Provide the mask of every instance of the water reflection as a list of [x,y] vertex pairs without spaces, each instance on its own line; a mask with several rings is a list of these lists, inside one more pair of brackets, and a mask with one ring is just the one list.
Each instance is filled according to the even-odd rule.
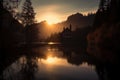
[[48,45],[60,44],[59,42],[48,42]]
[[3,79],[8,80],[34,80],[34,75],[36,72],[38,67],[37,66],[37,58],[35,57],[25,56],[23,56],[15,62],[3,72]]
[[79,47],[65,46],[61,45],[57,45],[51,44],[52,45],[47,45],[40,47],[32,47],[25,49],[21,52],[24,54],[27,54],[20,57],[20,58],[13,63],[12,64],[12,65],[5,69],[3,73],[3,79],[6,80],[113,80],[108,77],[112,75],[110,74],[108,74],[109,69],[112,69],[113,67],[111,65],[105,64],[99,62],[91,56],[86,53],[83,49]]
[[48,56],[46,60],[42,59],[41,58],[41,62],[42,62],[49,65],[54,64],[61,64],[61,62],[65,62],[63,60],[56,57],[52,57]]

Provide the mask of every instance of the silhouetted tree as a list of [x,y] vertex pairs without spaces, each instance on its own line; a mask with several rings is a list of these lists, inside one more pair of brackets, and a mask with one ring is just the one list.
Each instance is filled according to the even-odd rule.
[[1,3],[3,8],[4,6],[4,10],[5,9],[11,13],[13,17],[15,17],[17,13],[16,11],[21,0],[1,0],[0,5]]
[[3,0],[0,0],[0,11],[1,9],[2,7],[3,9]]
[[99,27],[103,24],[108,22],[110,13],[110,1],[112,0],[100,0],[99,9],[98,8],[97,12],[95,16],[95,19],[93,24],[94,28],[93,30]]
[[100,0],[100,2],[99,9],[102,10],[100,11],[107,10],[110,5],[110,0]]
[[110,15],[109,19],[110,23],[115,23],[120,21],[120,15],[119,17],[120,11],[119,12],[120,8],[120,0],[111,0],[110,9]]
[[[120,44],[120,30],[119,32],[120,28],[120,19],[119,15],[120,11],[119,13],[120,5],[120,0],[100,0],[103,1],[109,1],[111,2],[106,2],[110,4],[108,4],[108,9],[103,9],[101,12],[100,7],[98,10],[96,14],[94,25],[92,26],[96,27],[92,29],[94,30],[90,32],[87,37],[88,43],[88,47],[87,49],[88,53],[89,53],[95,56],[99,56],[100,59],[100,57],[102,58],[107,60],[105,61],[114,62],[116,60],[117,63],[119,61],[117,61],[119,57],[119,52],[120,48],[118,47]],[[100,4],[101,6],[106,3],[101,2]],[[107,56],[108,54],[109,56],[109,57]]]
[[24,26],[33,24],[34,22],[35,24],[35,14],[34,9],[33,9],[31,0],[26,0],[23,5],[23,8],[21,14],[21,19],[22,23]]
[[[17,20],[13,18],[13,14],[12,16],[11,13],[5,8],[3,4],[4,4],[5,1],[12,1],[14,0],[0,0],[0,48],[11,48],[8,46],[16,46],[23,41],[25,40],[23,40],[24,36],[23,32],[23,28],[22,24],[20,24]],[[17,1],[18,0],[16,0],[13,1]]]

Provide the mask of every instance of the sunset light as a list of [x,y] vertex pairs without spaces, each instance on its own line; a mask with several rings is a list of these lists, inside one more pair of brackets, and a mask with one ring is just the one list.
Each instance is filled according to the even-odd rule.
[[[39,18],[43,20],[44,22],[44,20],[47,21],[48,24],[51,25],[57,23],[61,21],[58,14],[50,12],[49,14],[49,12],[44,14],[43,14],[41,18]],[[39,19],[39,21],[40,21],[40,20]]]
[[47,21],[49,25],[55,24],[56,23],[60,21],[58,19],[57,16],[51,15],[47,15],[46,17],[46,21]]
[[50,57],[48,57],[46,61],[47,63],[51,64],[56,62],[56,58]]
[[[48,56],[47,59],[41,59],[41,62],[47,65],[48,66],[54,66],[52,65],[56,66],[54,65],[60,65],[67,66],[68,64],[66,60],[64,59],[63,59],[56,57]],[[39,60],[40,62],[40,59]]]
[[120,0],[0,0],[0,58],[0,80],[114,80],[120,77],[116,75],[119,73],[119,61],[120,55],[119,57],[120,33]]

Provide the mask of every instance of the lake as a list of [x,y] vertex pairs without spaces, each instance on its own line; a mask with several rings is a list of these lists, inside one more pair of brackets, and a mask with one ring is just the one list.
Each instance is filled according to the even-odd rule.
[[[106,72],[103,71],[103,69],[107,69],[99,64],[98,65],[98,61],[88,54],[87,53],[82,47],[78,46],[64,46],[58,43],[51,43],[43,45],[37,46],[39,45],[32,47],[28,47],[28,45],[26,49],[24,46],[24,49],[19,52],[23,54],[21,55],[12,61],[11,64],[4,69],[1,76],[3,80],[101,80],[99,79],[103,80],[104,75],[105,77]],[[10,58],[9,60],[11,60]],[[102,73],[104,74],[101,74]]]

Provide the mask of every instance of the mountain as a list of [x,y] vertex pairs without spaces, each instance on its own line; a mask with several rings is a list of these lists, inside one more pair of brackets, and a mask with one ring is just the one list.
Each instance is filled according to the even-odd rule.
[[89,26],[92,26],[94,20],[95,14],[91,14],[93,13],[86,15],[84,15],[80,13],[75,13],[77,14],[73,14],[69,16],[68,17],[66,21],[56,24],[57,28],[61,27],[60,28],[59,30],[61,30],[59,31],[63,30],[64,27],[68,27],[71,23],[72,27],[72,30],[76,30],[75,29]]
[[[53,34],[58,33],[63,31],[63,28],[68,27],[69,27],[70,23],[72,26],[72,31],[76,30],[77,28],[81,28],[85,27],[90,26],[93,24],[93,19],[94,21],[95,14],[92,14],[92,13],[85,16],[84,15],[80,13],[75,13],[77,14],[73,14],[67,17],[66,21],[61,22],[56,24],[50,25],[46,22],[48,21],[43,21],[34,25],[31,25],[33,26],[29,29],[34,30],[32,32],[34,36],[34,32],[35,30],[35,35],[38,35],[39,37],[38,41],[39,40],[43,40],[41,39],[49,37]],[[37,39],[36,37],[35,39]]]
[[68,17],[66,23],[71,24],[74,26],[79,27],[84,27],[90,25],[94,24],[93,23],[94,18],[95,14],[89,14],[86,16],[84,16],[84,15],[80,13],[75,13],[77,14],[74,14]]
[[45,38],[49,36],[50,34],[48,33],[51,33],[49,27],[51,26],[49,25],[48,24],[46,21],[42,21],[42,22],[30,25],[31,26],[28,26],[25,28],[27,36],[28,39],[26,40],[30,40],[27,42],[31,41],[29,42],[40,41]]

